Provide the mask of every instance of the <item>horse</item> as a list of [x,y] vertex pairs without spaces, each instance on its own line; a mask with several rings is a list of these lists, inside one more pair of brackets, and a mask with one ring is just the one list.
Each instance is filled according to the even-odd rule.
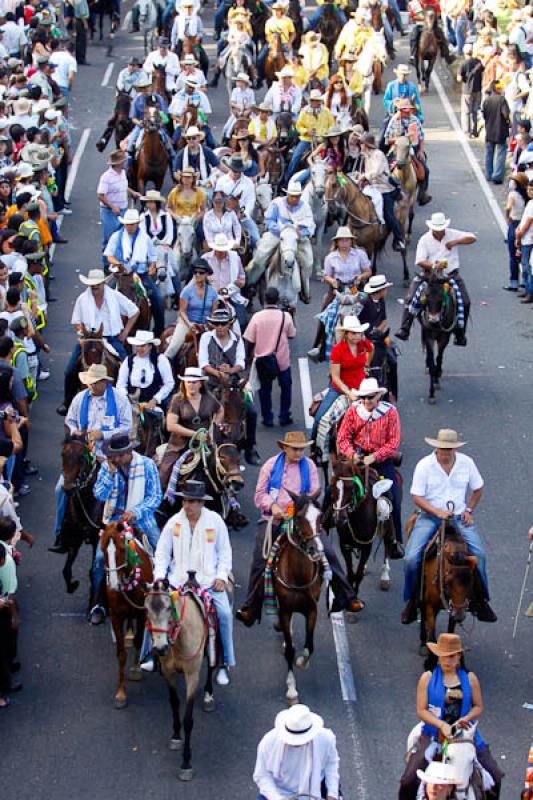
[[191,265],[194,251],[195,235],[195,223],[192,217],[185,216],[181,217],[176,217],[177,231],[176,241],[174,245],[174,252],[182,287],[191,279]]
[[376,378],[378,385],[387,388],[389,397],[383,398],[395,403],[398,396],[398,385],[397,370],[393,369],[389,359],[389,352],[390,342],[389,337],[390,329],[382,330],[378,328],[374,328],[367,332],[366,336],[372,343],[374,347],[374,352],[371,365],[366,370],[367,376]]
[[90,12],[90,39],[93,40],[96,29],[95,26],[95,18],[98,17],[99,27],[99,40],[103,41],[103,29],[104,17],[108,16],[110,20],[110,40],[112,41],[120,25],[120,14],[116,14],[115,6],[112,0],[97,0],[89,4]]
[[[79,586],[79,580],[72,580],[72,568],[83,542],[90,544],[92,551],[92,564],[96,552],[104,505],[93,496],[93,489],[97,476],[98,466],[85,435],[77,436],[67,434],[62,445],[61,457],[62,463],[63,487],[67,500],[65,512],[60,534],[61,540],[67,550],[67,557],[62,571],[68,594],[74,593]],[[93,594],[92,590],[89,608],[93,605]]]
[[333,2],[325,2],[323,6],[324,10],[316,26],[316,32],[321,35],[321,41],[326,47],[330,55],[330,64],[333,56],[334,48],[342,28],[342,25],[337,15]]
[[354,65],[361,74],[363,78],[363,89],[362,100],[364,110],[368,118],[370,113],[371,99],[371,93],[378,94],[382,93],[382,84],[381,77],[383,68],[386,64],[387,58],[386,41],[383,33],[374,31],[365,42],[360,51]]
[[309,205],[312,211],[316,226],[314,237],[316,247],[319,255],[321,253],[322,247],[322,241],[325,230],[327,213],[327,203],[325,197],[325,184],[327,165],[325,161],[320,160],[316,161],[312,161],[310,165],[310,178],[304,189],[303,198]]
[[178,40],[176,51],[180,59],[187,55],[192,55],[198,60],[200,68],[207,80],[209,69],[209,61],[207,55],[199,37],[197,36],[184,36],[183,39]]
[[[322,552],[322,544],[320,540],[320,525],[321,509],[316,497],[305,494],[297,496],[291,493],[294,505],[294,516],[285,521],[285,537],[281,542],[272,572],[274,590],[279,612],[279,624],[284,637],[284,653],[288,669],[286,698],[289,705],[297,704],[299,699],[294,671],[294,664],[303,670],[307,669],[314,649],[314,631],[316,623],[322,582],[320,562]],[[295,613],[301,613],[305,619],[305,642],[302,654],[295,659],[295,650],[292,638],[292,618]]]
[[402,189],[408,199],[408,225],[406,233],[406,241],[410,241],[411,239],[413,221],[415,213],[415,207],[418,185],[417,177],[413,164],[412,147],[408,136],[400,136],[395,142],[392,148],[392,154],[395,165],[392,174],[400,183]]
[[269,50],[264,63],[264,74],[268,87],[270,87],[275,79],[276,72],[279,72],[286,65],[287,61],[286,57],[283,51],[282,39],[280,33],[273,33],[271,39],[269,46]]
[[152,82],[153,92],[161,96],[168,105],[169,102],[169,96],[166,89],[166,68],[164,64],[154,64],[152,71]]
[[423,30],[419,40],[416,55],[416,68],[417,78],[420,86],[421,92],[428,91],[432,72],[436,61],[439,50],[439,45],[436,32],[438,21],[437,15],[434,9],[429,9],[424,12],[424,19]]
[[128,273],[119,267],[112,269],[115,275],[116,289],[137,305],[140,313],[138,318],[130,333],[133,335],[137,329],[146,330],[150,330],[151,313],[150,304],[144,288],[140,279],[135,273]]
[[143,36],[144,50],[144,55],[147,56],[149,52],[155,49],[155,41],[157,32],[158,18],[159,0],[137,0],[139,15],[139,29]]
[[133,421],[131,435],[132,440],[138,440],[140,443],[136,451],[152,459],[158,446],[162,444],[164,439],[163,431],[164,419],[164,412],[160,409],[156,408],[152,409],[139,401],[140,390],[137,389],[134,394],[129,396],[133,414]]
[[[377,2],[371,2],[370,6],[371,12],[370,24],[373,30],[384,35],[384,26],[383,15],[384,11],[381,4],[380,0]],[[393,43],[389,42],[385,39],[387,51],[387,54],[392,58],[394,58],[395,54]],[[381,81],[381,69],[379,72],[379,81]],[[375,93],[379,93],[377,90]]]
[[[268,147],[265,156],[265,174],[267,181],[271,188],[271,194],[277,195],[285,174],[286,164],[283,156],[277,144]],[[259,204],[259,192],[257,192],[258,199]]]
[[67,408],[77,392],[82,389],[78,376],[80,370],[87,370],[90,365],[97,364],[105,364],[108,375],[114,379],[116,378],[119,367],[118,353],[111,352],[111,347],[103,336],[103,322],[97,330],[88,330],[82,323],[81,330],[81,337],[79,341],[81,353],[76,368],[71,377],[67,382],[65,401]]
[[112,116],[108,121],[105,130],[95,146],[102,153],[105,149],[114,131],[116,146],[118,148],[121,141],[127,138],[134,126],[129,114],[132,100],[130,95],[126,92],[119,92],[116,98],[114,111]]
[[[263,178],[258,179],[256,186],[256,221],[260,226],[264,221],[264,217],[273,197],[274,191],[278,189],[282,173],[282,167],[277,176],[272,177],[268,171]],[[274,161],[274,170],[282,165],[283,161],[278,152],[277,157],[272,153],[271,161]],[[269,161],[270,150],[267,159],[267,169]]]
[[[421,337],[425,355],[426,367],[429,373],[430,381],[429,396],[428,401],[431,405],[435,404],[435,389],[439,389],[444,355],[445,350],[449,342],[451,335],[457,324],[458,314],[457,298],[455,290],[449,284],[444,276],[432,272],[420,297],[421,311],[418,318],[421,326]],[[437,349],[437,354],[435,359],[435,344]]]
[[235,82],[236,76],[241,72],[252,76],[252,69],[253,65],[250,56],[250,52],[246,46],[242,44],[233,44],[228,46],[228,51],[225,56],[224,73],[228,95],[230,98]]
[[296,228],[292,224],[287,224],[280,229],[279,244],[272,256],[267,266],[266,277],[267,286],[274,286],[278,288],[282,297],[295,307],[298,295],[308,303],[310,296],[310,280],[313,263],[301,265],[297,259],[299,237]]
[[100,546],[104,554],[107,603],[112,627],[116,642],[116,652],[119,669],[119,681],[113,704],[115,709],[124,709],[127,705],[127,699],[125,681],[125,670],[127,659],[124,622],[127,630],[135,624],[134,646],[136,651],[135,664],[128,670],[128,678],[133,681],[142,680],[142,672],[138,662],[145,628],[146,613],[144,608],[145,590],[153,581],[152,563],[150,557],[130,527],[121,520],[106,525],[100,537]]
[[[173,731],[169,746],[172,751],[182,750],[182,758],[179,773],[179,780],[190,781],[193,776],[191,758],[191,736],[193,725],[193,710],[200,679],[200,674],[207,648],[209,636],[207,621],[196,597],[188,592],[170,591],[168,581],[156,582],[145,598],[145,607],[147,614],[147,626],[152,636],[153,651],[159,658],[161,669],[167,683],[173,720]],[[215,708],[212,677],[213,667],[208,658],[207,675],[203,698],[203,711],[212,712]],[[181,738],[180,704],[176,683],[178,674],[183,674],[186,689],[185,712],[183,722],[185,740]]]
[[131,186],[142,194],[145,194],[148,183],[152,182],[157,190],[161,191],[166,174],[169,167],[169,157],[160,133],[160,113],[158,108],[151,107],[146,109],[143,122],[143,137],[141,146],[137,156],[131,163],[128,171]]

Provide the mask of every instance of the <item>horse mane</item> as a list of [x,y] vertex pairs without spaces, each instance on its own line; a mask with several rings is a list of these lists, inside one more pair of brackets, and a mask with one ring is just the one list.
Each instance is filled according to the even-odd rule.
[[67,433],[64,438],[63,445],[75,443],[82,444],[86,444],[87,440],[85,434],[80,435],[78,434]]
[[314,505],[319,507],[319,504],[317,498],[311,495],[307,494],[301,494],[294,500],[295,510],[297,512],[301,511],[309,505]]

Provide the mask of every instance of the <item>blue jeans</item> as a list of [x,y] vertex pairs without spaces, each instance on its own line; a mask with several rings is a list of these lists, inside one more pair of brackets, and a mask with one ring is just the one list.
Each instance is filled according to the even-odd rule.
[[457,52],[458,56],[462,56],[466,37],[467,27],[467,19],[465,15],[461,15],[456,19],[455,26],[455,36],[457,47]]
[[55,535],[56,537],[60,535],[67,504],[67,497],[63,489],[64,481],[63,473],[59,477],[55,487],[55,502],[56,506],[55,519]]
[[[325,6],[318,6],[312,15],[308,20],[307,30],[316,28],[316,26],[325,10]],[[346,24],[347,20],[346,16],[343,10],[334,6],[335,13],[339,21],[343,26]]]
[[386,42],[387,47],[391,50],[393,50],[394,44],[393,32],[392,27],[388,18],[384,13],[383,16],[383,31]]
[[309,180],[311,175],[311,170],[308,168],[299,171],[294,174],[293,179],[299,182],[303,188]]
[[485,164],[486,176],[488,180],[502,182],[504,177],[507,146],[506,142],[500,143],[486,142],[485,159]]
[[287,181],[291,179],[300,166],[301,162],[311,149],[311,142],[300,141],[294,150],[287,172]]
[[392,12],[395,20],[396,25],[399,31],[403,33],[403,25],[400,11],[399,6],[397,0],[388,0],[388,5]]
[[226,591],[220,592],[216,592],[210,589],[209,592],[216,610],[220,634],[224,655],[224,664],[228,666],[234,666],[236,663],[233,642],[233,616]]
[[[441,519],[428,513],[422,512],[418,517],[409,539],[404,556],[404,598],[406,602],[411,599],[416,588],[419,566],[422,560],[424,549],[441,524]],[[465,526],[459,515],[454,517],[455,524],[463,537],[470,553],[478,559],[477,567],[483,586],[486,599],[489,600],[488,581],[486,570],[486,554],[479,534],[475,525]]]
[[519,278],[519,259],[516,252],[515,236],[516,230],[519,224],[519,221],[510,221],[508,224],[508,233],[507,238],[509,257],[509,269],[510,285],[517,287]]
[[260,235],[258,227],[256,223],[253,219],[247,217],[241,220],[241,226],[245,228],[250,238],[250,241],[252,248],[255,248],[260,239]]
[[165,311],[163,299],[159,289],[153,279],[147,274],[147,273],[138,274],[141,280],[149,298],[154,322],[154,332],[157,337],[164,331],[164,315]]
[[530,260],[533,249],[533,245],[527,245],[521,244],[521,262],[522,278],[525,287],[525,291],[528,296],[533,296],[533,276],[531,271]]
[[228,6],[226,5],[225,0],[221,1],[214,15],[214,28],[215,32],[219,37],[221,34],[225,19],[227,15],[228,10]]
[[165,26],[169,19],[175,7],[175,0],[168,0],[167,4],[165,8],[162,13],[162,25]]
[[[279,418],[280,422],[287,422],[291,416],[292,382],[291,368],[290,367],[283,371],[278,371],[277,379],[279,384],[281,393],[280,400],[280,411]],[[262,378],[260,381],[259,398],[262,416],[263,421],[268,424],[272,424],[274,419],[272,408],[272,385],[274,379]]]
[[[121,226],[117,216],[107,207],[100,207],[100,220],[102,228],[102,252],[104,251],[112,234],[118,230]],[[124,208],[120,209],[120,216],[122,216],[128,208]],[[104,266],[108,265],[107,257],[103,257]]]
[[315,414],[311,435],[311,439],[316,440],[319,422],[331,407],[337,398],[341,396],[341,393],[330,384],[328,390]]

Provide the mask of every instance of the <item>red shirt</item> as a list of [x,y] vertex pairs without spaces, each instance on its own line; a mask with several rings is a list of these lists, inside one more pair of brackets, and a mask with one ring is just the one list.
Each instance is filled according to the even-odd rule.
[[[365,338],[357,343],[357,356],[353,355],[346,341],[339,342],[332,348],[330,356],[330,364],[340,364],[340,378],[343,383],[351,389],[358,389],[365,376],[364,368],[366,367],[367,355],[372,349],[372,343]],[[332,386],[340,392],[343,390],[332,381]]]
[[366,454],[371,453],[375,455],[377,464],[391,457],[399,448],[401,436],[401,430],[399,416],[395,407],[387,403],[381,402],[378,407],[379,413],[376,418],[366,422],[359,417],[355,405],[351,406],[344,416],[337,435],[337,450],[343,457],[347,458],[355,454],[358,447]]

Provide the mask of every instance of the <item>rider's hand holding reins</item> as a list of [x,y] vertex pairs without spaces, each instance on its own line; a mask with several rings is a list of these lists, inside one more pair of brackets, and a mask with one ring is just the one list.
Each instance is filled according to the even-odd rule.
[[284,513],[280,506],[276,503],[273,503],[273,504],[271,508],[271,512],[272,516],[276,519],[280,519],[285,517]]
[[367,454],[363,459],[363,464],[366,466],[370,466],[374,463],[375,463],[376,459],[374,454]]
[[447,723],[443,721],[442,721],[438,727],[441,734],[447,739],[451,738],[452,734],[452,727]]
[[124,511],[122,515],[122,520],[128,524],[130,525],[135,521],[136,517],[135,513],[131,511]]
[[215,579],[213,583],[211,588],[216,592],[221,592],[225,590],[225,583],[223,580],[219,579]]

